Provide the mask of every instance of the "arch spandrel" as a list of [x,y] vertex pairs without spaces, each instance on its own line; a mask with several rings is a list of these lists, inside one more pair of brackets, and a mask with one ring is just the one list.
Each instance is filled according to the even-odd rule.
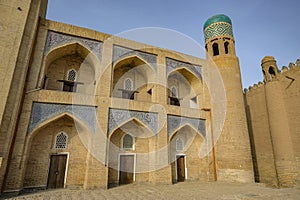
[[58,104],[40,103],[34,102],[32,108],[32,110],[29,124],[27,134],[29,134],[32,132],[38,127],[46,123],[50,120],[55,119],[60,116],[65,114],[69,116],[73,116],[77,118],[85,124],[94,134],[96,129],[97,124],[96,117],[96,107],[90,106],[74,105]]
[[107,133],[109,137],[115,130],[129,122],[134,122],[143,126],[147,127],[152,133],[156,135],[158,131],[158,113],[146,112],[117,109],[110,109],[109,112],[108,132]]
[[92,52],[97,56],[99,60],[101,60],[102,54],[102,48],[103,42],[93,40],[85,38],[78,37],[52,31],[48,31],[48,32],[45,49],[44,53],[46,56],[49,52],[58,47],[68,45],[66,44],[78,43],[85,47],[86,48],[91,52]]
[[185,117],[179,116],[169,115],[167,116],[168,128],[168,137],[171,138],[174,133],[175,133],[182,128],[186,126],[188,126],[195,130],[197,132],[201,134],[204,139],[206,136],[206,128],[205,121],[204,119],[192,118]]

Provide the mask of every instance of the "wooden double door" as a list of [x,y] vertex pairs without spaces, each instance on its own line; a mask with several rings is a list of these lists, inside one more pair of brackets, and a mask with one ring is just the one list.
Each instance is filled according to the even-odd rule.
[[125,184],[129,184],[133,182],[134,180],[134,155],[120,155],[119,172],[119,183],[120,185]]
[[64,186],[66,169],[67,159],[67,155],[51,155],[50,159],[50,163],[48,179],[47,188],[63,188]]
[[177,173],[177,182],[181,182],[185,181],[185,156],[183,155],[177,155],[176,157],[177,163],[176,161],[177,165],[176,163],[177,167],[176,165]]

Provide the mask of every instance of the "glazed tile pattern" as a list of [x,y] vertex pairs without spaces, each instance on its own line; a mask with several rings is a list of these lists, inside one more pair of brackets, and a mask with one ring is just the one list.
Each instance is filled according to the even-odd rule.
[[202,80],[202,66],[190,64],[191,63],[187,63],[180,61],[175,60],[170,58],[166,58],[166,76],[168,77],[170,73],[178,68],[184,67],[191,71],[201,80]]
[[188,124],[189,125],[200,132],[205,138],[206,134],[205,120],[201,119],[191,118],[179,116],[168,115],[167,117],[168,127],[168,136],[169,136],[175,131],[179,128],[184,126]]
[[205,43],[209,39],[220,36],[226,36],[233,37],[232,27],[229,23],[223,22],[216,22],[218,23],[214,23],[207,27],[204,31],[205,39]]
[[113,47],[113,63],[115,63],[123,58],[130,56],[135,55],[143,59],[151,66],[154,71],[157,71],[157,56],[153,54],[148,53],[123,47],[115,45]]
[[158,130],[158,114],[156,113],[149,112],[133,111],[118,109],[110,109],[109,112],[109,119],[108,126],[109,124],[108,131],[108,137],[116,127],[120,127],[122,125],[126,122],[134,118],[138,119],[139,120],[144,123],[144,125],[148,127],[154,134],[157,134]]
[[30,122],[27,134],[31,133],[34,129],[42,123],[63,113],[69,113],[79,119],[86,125],[94,132],[95,132],[96,126],[96,107],[90,106],[74,105],[58,104],[42,103],[38,103],[34,102],[33,105],[30,120]]
[[97,56],[99,60],[101,60],[102,52],[102,42],[100,42],[93,40],[88,39],[64,34],[51,31],[48,31],[48,33],[46,43],[45,51],[44,53],[45,55],[54,48],[60,46],[67,44],[71,44],[76,42],[82,45],[92,52]]

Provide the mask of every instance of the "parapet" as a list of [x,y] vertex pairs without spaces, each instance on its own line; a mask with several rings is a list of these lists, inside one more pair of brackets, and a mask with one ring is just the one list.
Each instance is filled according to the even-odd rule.
[[[286,73],[291,72],[291,71],[300,69],[300,59],[297,59],[295,63],[291,62],[289,64],[287,68],[287,66],[283,66],[281,70],[282,71],[278,70],[278,74],[275,75],[279,77]],[[248,87],[249,88],[244,88],[243,92],[245,93],[256,90],[256,89],[261,87],[262,86],[267,82],[276,80],[276,78],[271,78],[267,81],[262,82],[260,80],[258,83],[254,84],[253,85]],[[262,60],[262,65],[268,62],[276,62],[274,57],[272,56],[265,56]]]

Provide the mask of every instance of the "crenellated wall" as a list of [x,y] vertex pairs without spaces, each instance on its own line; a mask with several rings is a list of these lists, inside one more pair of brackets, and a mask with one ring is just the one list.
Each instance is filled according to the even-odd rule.
[[[294,186],[299,178],[300,171],[299,158],[300,127],[299,123],[300,117],[300,104],[299,100],[300,94],[300,60],[298,59],[295,64],[290,62],[289,67],[283,66],[281,71],[272,76],[272,74],[265,74],[265,79],[264,83],[260,82],[244,90],[245,105],[249,130],[249,134],[251,139],[252,154],[256,181],[261,182],[278,187],[287,187]],[[273,64],[274,69],[277,68],[275,59],[269,57],[266,59]],[[269,67],[264,64],[264,68]]]

